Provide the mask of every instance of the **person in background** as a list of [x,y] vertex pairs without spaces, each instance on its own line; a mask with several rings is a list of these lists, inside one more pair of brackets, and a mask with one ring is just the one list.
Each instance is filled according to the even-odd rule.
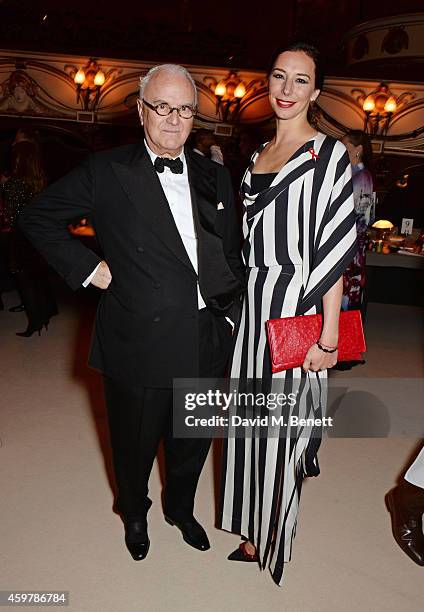
[[[342,310],[361,310],[362,318],[365,319],[366,303],[364,299],[366,277],[366,261],[367,231],[369,226],[373,223],[375,214],[375,204],[373,190],[373,181],[370,169],[372,158],[372,149],[370,140],[367,134],[360,130],[349,130],[342,139],[342,143],[346,146],[352,168],[353,191],[357,234],[357,249],[353,260],[343,275],[343,285]],[[335,370],[346,371],[355,366],[364,364],[366,360],[352,360],[337,362]]]
[[355,213],[357,233],[357,250],[354,258],[345,273],[343,279],[343,289],[342,310],[363,309],[363,304],[365,280],[365,267],[367,232],[368,227],[373,223],[375,205],[373,191],[373,181],[370,169],[372,158],[371,142],[367,134],[359,130],[349,130],[341,140],[347,148],[352,169]]
[[10,271],[15,275],[16,285],[28,319],[26,331],[16,333],[20,337],[29,337],[36,332],[40,335],[42,327],[47,328],[51,316],[57,314],[57,306],[48,281],[48,268],[45,261],[32,246],[17,225],[17,220],[20,213],[36,195],[40,193],[46,185],[46,180],[42,166],[39,148],[36,142],[24,138],[14,143],[12,149],[10,176],[0,175],[0,190],[3,200],[6,221],[10,229],[8,240],[8,257]]
[[[8,169],[3,169],[2,173],[5,177],[9,177],[10,173],[10,167],[13,148],[16,144],[25,141],[30,142],[36,144],[37,140],[32,130],[25,129],[20,127],[16,132],[13,141],[10,146],[9,150],[10,150],[8,157]],[[22,303],[9,307],[9,312],[21,312],[25,310],[24,304]],[[4,222],[6,226],[6,219],[4,216]],[[9,226],[7,229],[10,230]],[[13,280],[12,283],[13,286]]]
[[225,164],[231,174],[234,190],[238,197],[238,201],[240,217],[242,217],[242,204],[240,198],[240,186],[247,166],[249,165],[251,157],[255,151],[263,141],[263,136],[259,129],[244,125],[236,128],[234,137],[230,138],[225,148]]
[[0,311],[4,310],[5,306],[2,297],[3,292],[6,291],[8,283],[9,271],[8,271],[6,251],[5,247],[6,241],[7,228],[5,219],[3,203],[0,197]]
[[211,130],[200,128],[194,133],[193,142],[194,145],[193,150],[197,153],[210,159],[222,165],[224,165],[223,155],[221,149],[217,143],[214,135]]

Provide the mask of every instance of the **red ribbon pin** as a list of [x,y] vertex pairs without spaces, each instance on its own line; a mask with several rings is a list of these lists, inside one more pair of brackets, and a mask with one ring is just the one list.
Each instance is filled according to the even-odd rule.
[[318,159],[319,159],[319,155],[315,152],[313,148],[312,147],[308,149],[308,151],[311,155],[313,160],[314,161]]

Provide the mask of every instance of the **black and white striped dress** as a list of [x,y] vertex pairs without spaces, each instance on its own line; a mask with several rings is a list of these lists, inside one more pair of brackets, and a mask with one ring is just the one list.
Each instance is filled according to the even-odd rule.
[[[334,138],[318,133],[315,138],[301,146],[275,176],[268,187],[254,194],[252,187],[252,171],[257,157],[265,145],[254,154],[242,184],[244,203],[244,239],[243,254],[248,274],[248,288],[236,337],[230,378],[242,381],[249,379],[259,380],[259,387],[267,391],[296,390],[298,401],[293,410],[306,417],[320,415],[326,399],[322,383],[327,372],[306,373],[300,368],[272,375],[264,321],[273,318],[321,312],[321,298],[342,274],[354,255],[356,236],[350,162],[345,147]],[[318,475],[319,469],[316,454],[321,440],[311,430],[287,428],[277,436],[260,437],[254,427],[240,438],[229,437],[225,440],[220,518],[222,528],[246,537],[256,546],[262,569],[269,567],[274,581],[281,586],[283,575],[284,563],[290,560],[302,481],[305,476]]]

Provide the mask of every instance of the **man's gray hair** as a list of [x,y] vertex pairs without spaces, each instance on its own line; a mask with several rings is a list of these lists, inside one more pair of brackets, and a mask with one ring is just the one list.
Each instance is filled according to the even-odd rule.
[[172,74],[184,76],[193,86],[194,94],[194,105],[197,106],[198,98],[197,90],[196,85],[193,78],[187,69],[180,65],[172,64],[163,64],[161,65],[155,66],[148,71],[144,77],[140,77],[139,89],[139,93],[140,99],[143,99],[144,91],[147,85],[153,76],[158,72],[162,70]]

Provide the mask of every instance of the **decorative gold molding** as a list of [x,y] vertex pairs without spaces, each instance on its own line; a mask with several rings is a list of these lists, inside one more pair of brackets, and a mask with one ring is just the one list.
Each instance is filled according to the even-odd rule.
[[[0,83],[2,87],[0,99],[1,115],[11,117],[21,116],[50,121],[76,121],[81,107],[76,101],[75,88],[70,69],[83,65],[87,58],[76,56],[0,51]],[[101,93],[92,121],[101,124],[138,125],[138,119],[135,109],[135,100],[138,96],[139,80],[154,64],[146,62],[100,58],[97,60],[105,73],[113,75],[105,89]],[[365,116],[359,102],[379,85],[379,81],[329,77],[317,102],[326,114],[319,119],[318,128],[339,138],[343,133],[343,129],[362,129]],[[390,82],[390,89],[399,104],[399,109],[394,116],[388,132],[386,151],[390,152],[396,140],[396,147],[411,151],[422,146],[424,135],[413,131],[422,127],[422,117],[424,102],[424,85],[420,83],[408,83]],[[272,113],[267,101],[266,76],[264,72],[237,70],[238,74],[246,85],[246,93],[240,103],[239,120],[241,125],[271,124]],[[213,128],[222,122],[216,114],[216,100],[210,84],[217,83],[229,73],[225,68],[213,68],[197,66],[187,66],[195,81],[199,94],[199,112],[195,124]],[[10,107],[11,85],[16,77],[11,78],[14,73],[20,75],[25,83],[28,107]],[[398,130],[401,125],[403,132]]]

